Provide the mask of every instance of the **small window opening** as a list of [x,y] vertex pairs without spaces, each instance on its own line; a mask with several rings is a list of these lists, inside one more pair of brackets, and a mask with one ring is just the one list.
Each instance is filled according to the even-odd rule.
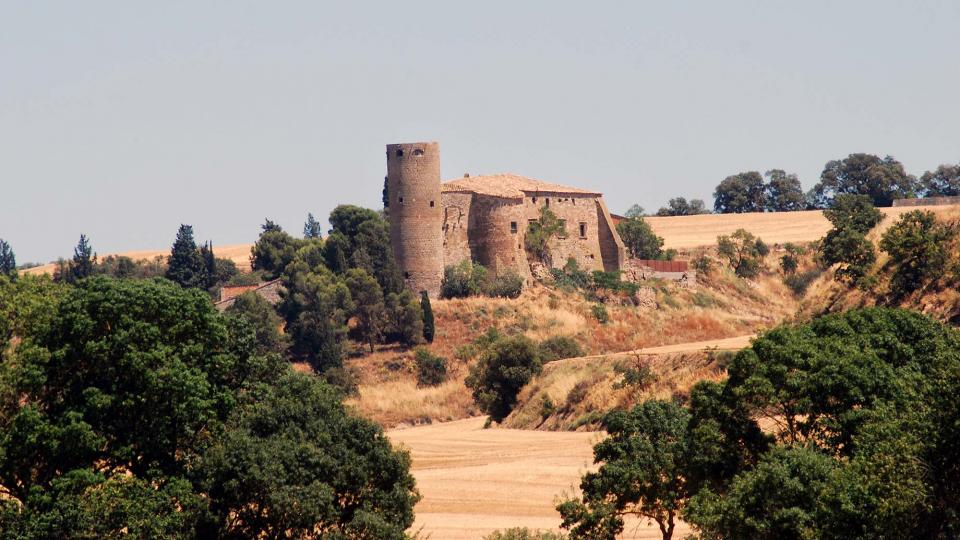
[[401,195],[398,199],[398,201],[401,205],[404,201],[404,199]]
[[408,272],[404,272],[404,277],[405,279],[409,279],[410,277],[410,273]]
[[424,152],[423,150],[418,148],[413,151],[413,155],[416,156],[421,156],[425,153]]
[[546,197],[545,202],[546,207],[549,207],[550,205],[550,199]]
[[532,203],[535,204],[537,203],[537,197],[532,197]]
[[590,253],[592,254],[590,254],[587,256],[591,259],[595,259],[594,254]]
[[518,231],[518,225],[516,221],[512,221],[511,223],[510,221],[510,229],[511,233],[517,233]]
[[579,234],[581,238],[585,238],[586,236],[587,228],[587,224],[584,222],[580,222],[579,225]]
[[403,153],[404,154],[402,149],[397,149],[396,152],[396,157],[403,157]]
[[435,205],[435,201],[430,200],[429,205],[430,207],[434,207]]

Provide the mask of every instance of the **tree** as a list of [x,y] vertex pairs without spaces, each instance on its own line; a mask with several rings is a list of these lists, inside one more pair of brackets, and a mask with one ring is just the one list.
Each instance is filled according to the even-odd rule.
[[891,282],[891,291],[895,298],[900,298],[918,289],[927,282],[943,275],[946,269],[949,253],[949,243],[956,235],[956,229],[952,226],[938,223],[935,214],[930,211],[914,210],[901,216],[900,220],[888,229],[883,235],[880,242],[881,249],[890,255],[890,263],[895,269]]
[[323,266],[311,268],[305,261],[295,260],[286,267],[283,276],[283,284],[286,291],[278,308],[286,323],[286,331],[291,339],[291,352],[297,357],[304,359],[318,372],[342,366],[342,343],[348,332],[347,317],[354,309],[349,290],[343,282]]
[[379,341],[383,335],[386,322],[386,311],[383,294],[377,281],[363,269],[356,268],[348,270],[344,277],[345,284],[349,290],[354,308],[352,315],[356,318],[357,323],[356,330],[361,340],[367,343],[372,354],[374,350],[374,343]]
[[331,212],[329,219],[332,228],[328,243],[335,239],[336,243],[326,252],[327,264],[336,272],[343,272],[348,268],[363,268],[376,278],[384,293],[400,292],[404,286],[402,275],[394,257],[390,240],[389,224],[380,214],[372,210],[350,205],[340,205]]
[[795,174],[787,174],[784,170],[774,169],[765,173],[768,182],[765,188],[766,194],[766,210],[781,212],[803,210],[806,206],[805,196],[798,178]]
[[547,207],[541,207],[539,220],[529,222],[527,231],[524,237],[525,248],[531,259],[551,265],[551,256],[550,243],[554,238],[566,235],[565,222],[561,220]]
[[399,293],[387,293],[385,300],[387,317],[386,332],[386,341],[391,342],[398,342],[407,348],[424,342],[426,332],[425,327],[425,316],[421,304],[413,293],[406,289]]
[[762,177],[759,172],[749,171],[726,177],[716,188],[714,194],[715,201],[714,210],[718,213],[732,213],[761,212],[765,210],[765,190]]
[[536,344],[524,336],[519,335],[500,339],[489,346],[470,370],[465,384],[471,389],[474,400],[483,412],[487,413],[495,421],[500,422],[512,411],[517,399],[517,395],[523,386],[543,370]]
[[700,199],[692,199],[688,202],[684,197],[677,197],[669,200],[667,207],[662,207],[657,211],[657,216],[675,216],[696,215],[708,213],[705,207],[705,203]]
[[447,370],[446,359],[433,354],[425,348],[421,347],[415,351],[415,362],[417,369],[417,380],[418,386],[436,386],[446,381],[447,377]]
[[927,171],[920,177],[920,184],[926,197],[955,196],[960,196],[960,164],[952,165],[939,165],[935,171]]
[[4,240],[0,238],[0,275],[5,275],[12,278],[16,277],[17,272],[17,268],[15,255],[9,244]]
[[821,242],[819,256],[822,263],[828,266],[840,264],[835,273],[836,279],[860,285],[877,258],[872,244],[865,235],[882,220],[883,216],[873,205],[869,197],[865,195],[839,194],[835,197],[830,208],[824,210],[824,215],[834,225]]
[[68,272],[66,282],[73,283],[93,275],[96,264],[96,255],[93,251],[86,236],[82,234],[81,235],[77,245],[74,250],[74,255],[67,268]]
[[636,515],[657,522],[664,540],[671,540],[677,519],[684,509],[689,496],[686,477],[687,439],[689,412],[679,405],[667,401],[648,400],[628,411],[613,411],[605,417],[603,424],[609,436],[594,447],[594,462],[600,465],[596,472],[586,474],[581,482],[582,500],[566,500],[557,507],[564,521],[562,526],[571,530],[572,539],[613,539],[624,529],[623,515]]
[[429,297],[426,291],[421,291],[420,304],[423,314],[423,334],[424,340],[428,343],[432,343],[435,335],[435,321],[433,312]]
[[408,453],[393,450],[381,428],[372,422],[348,414],[335,391],[315,377],[291,372],[287,370],[276,383],[246,400],[229,421],[227,432],[206,454],[200,470],[203,488],[210,494],[212,518],[198,537],[245,538],[270,538],[293,537],[405,539],[404,531],[413,524],[413,506],[420,499],[409,471],[410,459]]
[[203,273],[206,279],[203,284],[203,288],[209,290],[216,286],[220,274],[218,268],[218,261],[214,254],[212,242],[208,241],[198,248],[203,263]]
[[308,213],[307,219],[304,225],[303,233],[304,239],[318,239],[322,237],[322,231],[320,223],[315,219],[312,213]]
[[874,155],[857,153],[843,159],[830,161],[825,165],[820,181],[814,188],[814,203],[821,208],[829,207],[836,196],[840,194],[867,195],[875,206],[883,207],[891,206],[894,199],[914,197],[920,188],[916,179],[906,173],[901,163],[889,155],[882,159]]
[[[171,254],[167,260],[166,278],[186,288],[198,288],[205,289],[208,281],[207,269],[203,253],[198,249],[194,239],[192,226],[181,224],[171,250]],[[212,247],[209,253],[212,257]]]
[[298,249],[303,246],[303,241],[291,236],[271,221],[267,220],[257,241],[251,249],[251,266],[253,270],[260,270],[264,272],[266,279],[277,279],[283,274],[287,265],[293,260]]
[[266,299],[252,291],[246,291],[235,298],[232,303],[226,310],[227,314],[241,319],[251,326],[254,333],[258,351],[263,354],[284,352],[288,344],[287,336],[280,332],[283,322],[272,305]]
[[631,257],[639,259],[660,259],[663,255],[663,239],[655,234],[649,224],[641,217],[637,217],[621,221],[617,226],[617,230]]
[[763,241],[744,229],[739,229],[729,236],[724,235],[717,237],[718,249],[718,254],[726,260],[738,277],[751,278],[757,276],[761,271],[764,256],[770,251]]
[[638,204],[632,204],[625,213],[624,216],[628,218],[634,218],[641,217],[645,216],[645,211],[643,207]]

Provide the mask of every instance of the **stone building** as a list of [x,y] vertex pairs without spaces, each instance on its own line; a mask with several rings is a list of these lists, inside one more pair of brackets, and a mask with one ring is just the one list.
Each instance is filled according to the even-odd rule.
[[624,247],[601,194],[597,192],[554,184],[512,174],[469,176],[441,183],[438,143],[431,142],[387,145],[387,191],[392,245],[398,263],[409,286],[416,291],[426,290],[432,296],[438,296],[444,268],[468,260],[478,262],[498,274],[510,271],[530,277],[530,266],[524,242],[529,223],[539,219],[543,208],[549,208],[565,225],[566,234],[550,241],[551,259],[554,266],[563,266],[569,258],[575,259],[582,270],[623,270],[626,259]]

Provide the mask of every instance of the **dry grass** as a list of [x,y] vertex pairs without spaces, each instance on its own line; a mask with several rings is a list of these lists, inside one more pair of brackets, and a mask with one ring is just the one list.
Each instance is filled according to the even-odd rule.
[[[242,272],[250,271],[250,251],[253,244],[236,244],[238,245],[214,246],[214,253],[216,257],[232,260]],[[144,250],[107,254],[97,254],[100,259],[110,255],[128,257],[136,261],[143,260],[152,260],[158,257],[167,257],[170,253],[169,248],[162,250]],[[26,273],[36,275],[53,273],[56,267],[56,263],[50,263],[22,271]]]

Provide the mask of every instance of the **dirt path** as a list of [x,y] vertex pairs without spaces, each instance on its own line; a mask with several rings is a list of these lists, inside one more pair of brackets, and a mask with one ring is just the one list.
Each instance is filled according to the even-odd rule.
[[[414,528],[435,540],[477,539],[497,529],[521,526],[533,528],[559,530],[560,519],[554,508],[559,497],[574,493],[582,475],[592,468],[592,446],[603,437],[603,432],[551,432],[493,428],[483,429],[485,417],[389,431],[388,436],[396,445],[409,449],[413,459],[412,469],[423,497],[416,509],[417,522]],[[639,352],[648,354],[685,352],[714,348],[731,350],[746,347],[753,335],[725,339],[679,344],[645,349]],[[624,539],[657,539],[661,536],[655,525],[635,521],[628,523]],[[682,538],[690,530],[680,523],[674,537]]]

